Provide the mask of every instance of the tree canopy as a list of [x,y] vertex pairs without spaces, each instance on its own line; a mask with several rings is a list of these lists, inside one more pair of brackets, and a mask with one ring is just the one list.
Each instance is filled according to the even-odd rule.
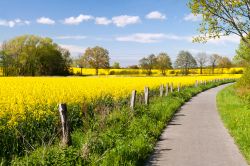
[[203,53],[198,53],[196,57],[196,61],[200,68],[200,74],[204,73],[203,72],[203,68],[206,64],[207,62],[207,57],[206,53],[202,52]]
[[180,68],[181,69],[183,74],[188,75],[189,71],[190,68],[194,68],[197,67],[197,63],[194,57],[187,51],[180,51],[175,62],[175,66],[176,68]]
[[[234,59],[235,60],[239,63],[246,65],[248,65],[249,67],[250,63],[250,48],[242,39],[240,43],[240,44],[237,50],[236,51],[236,55]],[[250,33],[248,39],[250,42]]]
[[141,68],[146,70],[148,75],[151,75],[152,74],[152,70],[155,66],[157,61],[156,56],[153,54],[152,54],[147,57],[142,58],[139,62],[139,65]]
[[87,48],[82,58],[87,66],[88,67],[94,68],[96,71],[96,75],[98,75],[98,70],[101,68],[109,68],[110,66],[109,60],[110,62],[109,54],[108,50],[104,48],[97,46],[92,48]]
[[0,59],[3,70],[3,74],[6,76],[15,75],[20,75],[24,76],[25,75],[29,76],[44,75],[63,75],[68,74],[68,69],[71,62],[70,55],[69,51],[60,47],[49,38],[43,38],[38,36],[30,35],[23,35],[25,36],[20,36],[12,39],[3,43],[1,47],[0,53]]
[[218,64],[218,63],[220,59],[222,57],[217,54],[212,54],[209,58],[210,64],[212,68],[212,74],[214,74],[214,69]]
[[166,75],[165,71],[167,70],[165,69],[169,69],[172,68],[172,63],[170,58],[167,53],[161,53],[156,57],[156,61],[157,65],[156,63],[157,68],[161,70],[162,74],[162,75]]
[[250,0],[189,0],[189,6],[193,14],[202,16],[202,22],[199,29],[201,35],[195,38],[194,41],[206,41],[211,38],[217,38],[222,36],[226,36],[230,34],[234,34],[239,36],[242,40],[242,41],[246,43],[250,46],[249,39],[248,35],[250,31]]

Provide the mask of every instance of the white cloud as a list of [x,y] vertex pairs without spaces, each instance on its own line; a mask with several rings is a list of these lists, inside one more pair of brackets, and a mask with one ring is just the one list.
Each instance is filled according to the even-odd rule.
[[114,24],[118,27],[125,27],[126,25],[139,23],[140,21],[140,17],[138,16],[134,16],[122,15],[120,16],[116,16],[112,18],[113,24]]
[[158,11],[153,11],[148,14],[146,16],[147,19],[158,19],[162,20],[166,19],[166,15],[163,14]]
[[165,35],[161,33],[135,33],[137,34],[133,34],[128,36],[117,37],[116,40],[119,41],[135,42],[142,43],[152,43],[159,42],[165,38]]
[[111,21],[113,20],[110,20],[105,17],[96,17],[95,19],[95,23],[99,25],[108,25],[113,22]]
[[18,18],[17,19],[11,20],[0,20],[0,26],[4,26],[12,28],[18,25],[29,25],[30,23],[30,21],[26,20],[22,20]]
[[77,40],[86,39],[86,36],[76,35],[78,36],[58,36],[54,38],[56,39],[70,39]]
[[202,19],[202,15],[201,14],[195,15],[191,13],[187,15],[184,17],[185,22],[186,21],[193,21],[191,22],[201,21]]
[[60,44],[59,44],[61,47],[69,50],[71,54],[76,55],[84,53],[86,49],[85,47],[74,45]]
[[207,44],[208,43],[213,44],[219,44],[232,43],[236,43],[236,44],[240,43],[240,37],[238,35],[232,34],[233,35],[223,36],[222,37],[208,40]]
[[176,40],[183,41],[192,42],[192,37],[190,36],[180,36],[171,34],[155,33],[138,33],[134,34],[126,36],[117,37],[116,40],[119,41],[135,42],[142,43],[153,43],[160,42],[167,39],[170,40]]
[[55,24],[55,21],[47,17],[42,17],[37,19],[37,23],[44,24],[51,25]]
[[94,17],[90,15],[86,15],[80,14],[79,16],[75,17],[71,17],[67,18],[64,20],[64,24],[75,25],[77,25],[84,21],[88,21],[89,20],[94,19]]

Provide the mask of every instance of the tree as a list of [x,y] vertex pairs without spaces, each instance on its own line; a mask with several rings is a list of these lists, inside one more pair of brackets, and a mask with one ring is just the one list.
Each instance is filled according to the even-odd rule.
[[1,49],[2,54],[0,60],[3,67],[3,72],[5,76],[12,75],[28,75],[32,76],[39,75],[64,75],[69,73],[69,68],[71,61],[70,54],[68,50],[62,48],[55,43],[54,43],[52,39],[48,38],[43,38],[38,36],[30,35],[22,35],[24,36],[19,36],[3,43]]
[[112,66],[113,69],[120,69],[120,63],[118,62],[114,62]]
[[80,54],[74,61],[74,65],[79,68],[80,68],[81,72],[80,73],[81,76],[83,74],[82,71],[83,68],[87,66],[82,56]]
[[168,69],[172,68],[172,65],[171,60],[167,53],[160,53],[156,58],[157,67],[161,70],[162,74],[162,75],[166,75],[166,69]]
[[223,70],[224,68],[228,68],[232,67],[232,63],[230,59],[227,57],[223,57],[219,59],[218,63],[218,67],[222,68],[222,73],[223,75]]
[[138,65],[131,65],[126,68],[130,69],[139,69]]
[[108,50],[98,46],[91,48],[87,48],[83,56],[85,63],[96,70],[96,75],[98,75],[98,70],[101,68],[109,68],[110,64],[109,63],[110,57],[109,59],[109,54]]
[[219,55],[215,54],[214,54],[209,57],[209,58],[212,69],[212,74],[214,74],[214,70],[217,65],[219,60],[220,60],[221,57]]
[[[239,63],[246,65],[244,66],[249,66],[250,64],[250,48],[242,39],[237,50],[236,51],[236,56],[234,58],[235,62],[236,60],[238,64]],[[247,36],[249,36],[248,39],[249,37],[248,41],[250,41],[250,34]]]
[[147,57],[142,58],[139,62],[139,65],[141,68],[146,70],[148,75],[151,75],[152,73],[152,69],[155,67],[156,63],[156,56],[153,54],[152,54]]
[[189,6],[191,10],[194,15],[198,15],[202,17],[202,22],[199,29],[201,35],[195,38],[194,41],[203,42],[207,41],[209,39],[214,38],[218,38],[222,36],[226,36],[231,34],[238,35],[242,40],[244,42],[250,47],[249,39],[250,25],[250,1],[248,0],[193,0],[189,0]]
[[203,74],[203,68],[207,62],[207,57],[206,53],[202,52],[204,53],[198,53],[196,57],[196,61],[197,63],[200,68],[200,74]]
[[193,56],[187,51],[183,51],[179,52],[179,53],[175,62],[175,66],[176,68],[180,68],[181,69],[183,74],[186,75],[188,75],[189,69],[192,68],[197,67],[197,63]]

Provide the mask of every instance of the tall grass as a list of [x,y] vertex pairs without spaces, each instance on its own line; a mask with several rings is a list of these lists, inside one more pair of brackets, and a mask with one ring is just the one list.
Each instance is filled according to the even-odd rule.
[[239,96],[238,96],[235,85],[232,86],[228,87],[218,93],[217,100],[218,109],[222,119],[225,125],[228,129],[230,134],[232,135],[240,150],[243,154],[250,165],[250,103],[246,100]]

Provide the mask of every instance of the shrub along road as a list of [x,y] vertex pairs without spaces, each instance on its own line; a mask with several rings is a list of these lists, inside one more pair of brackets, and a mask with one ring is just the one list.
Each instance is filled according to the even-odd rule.
[[182,107],[180,110],[174,117],[162,134],[159,141],[156,146],[154,154],[151,156],[149,162],[145,165],[183,166],[181,165],[190,166],[243,166],[247,165],[245,159],[243,158],[233,140],[224,126],[220,118],[216,108],[216,93],[229,85],[224,85],[208,90],[194,97]]

